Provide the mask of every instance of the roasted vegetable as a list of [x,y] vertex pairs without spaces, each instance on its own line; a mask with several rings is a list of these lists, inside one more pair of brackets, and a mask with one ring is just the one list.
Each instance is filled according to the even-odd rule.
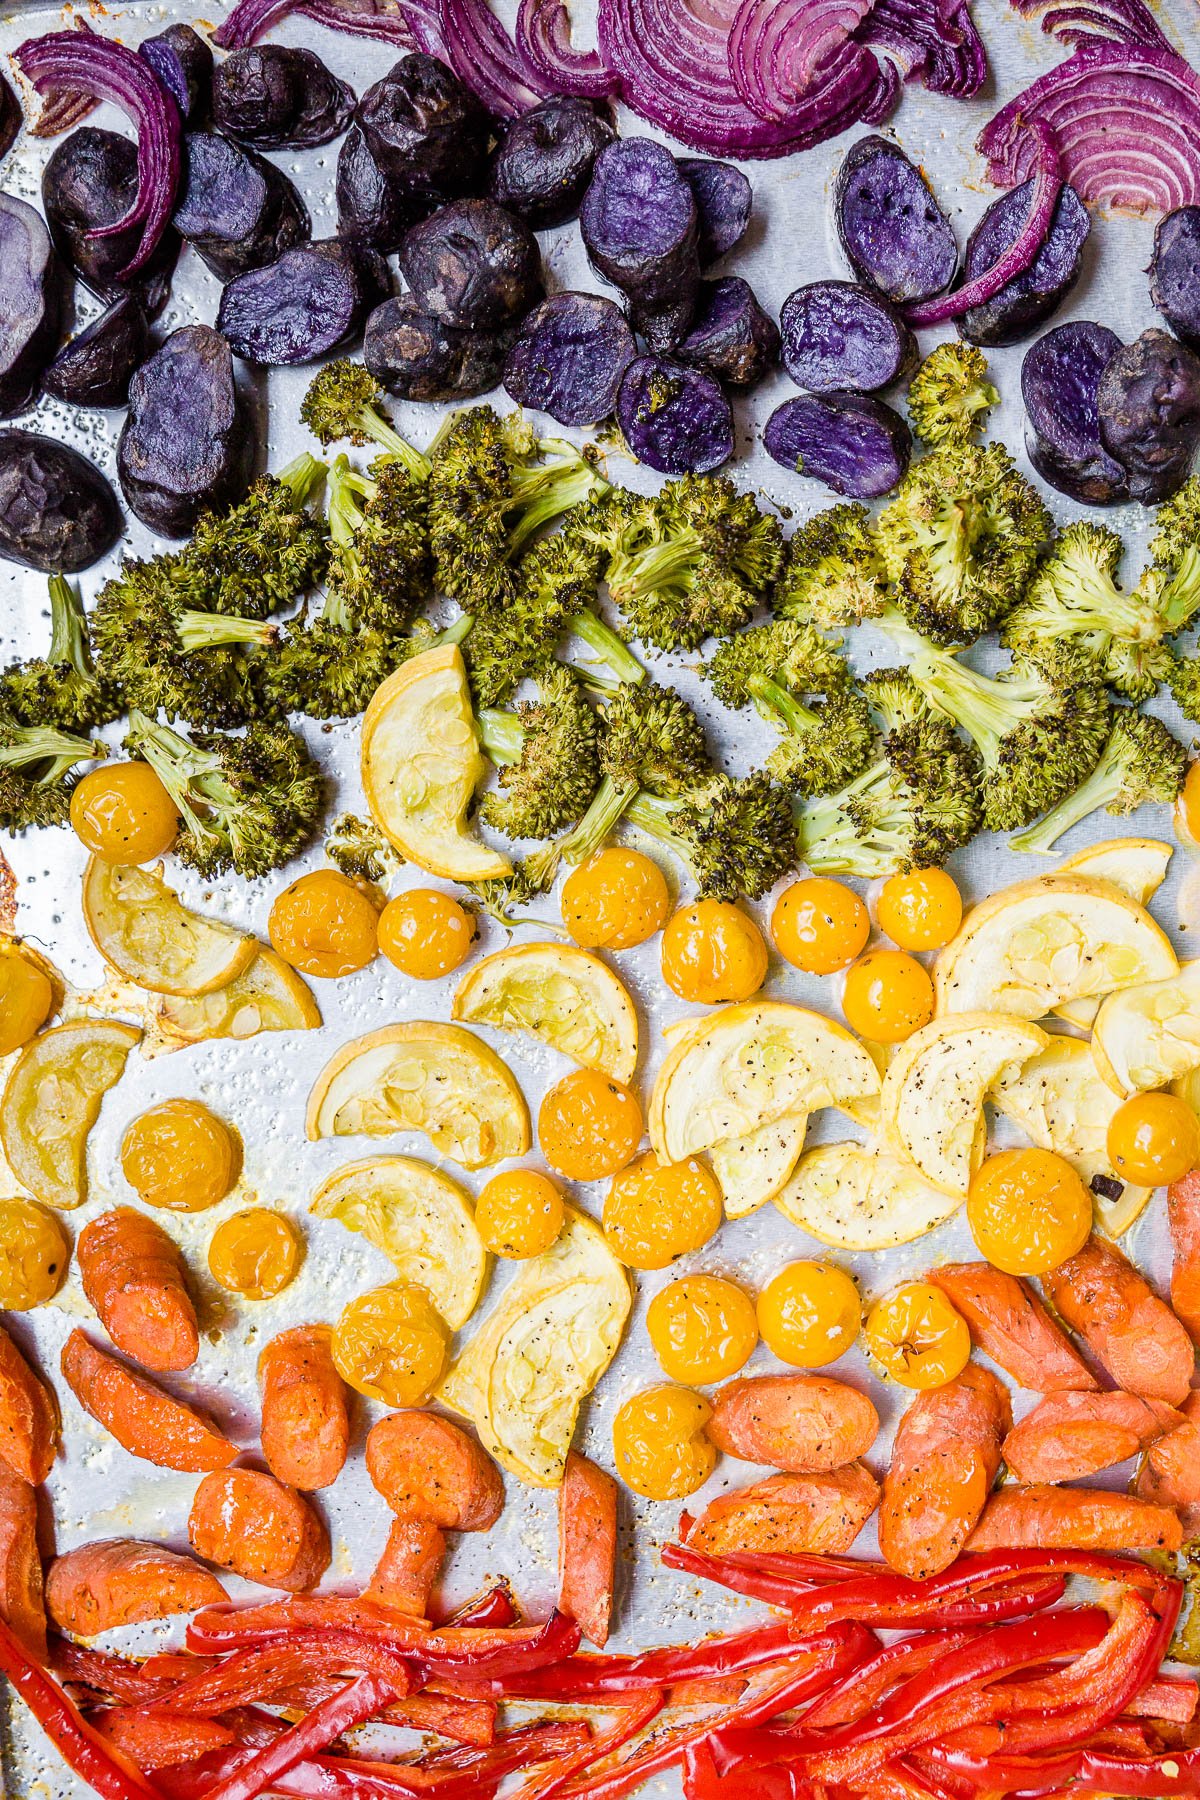
[[1026,447],[1033,466],[1046,481],[1072,498],[1094,504],[1109,504],[1128,497],[1128,474],[1102,444],[1099,422],[1098,393],[1103,370],[1122,345],[1118,336],[1106,327],[1084,320],[1055,327],[1029,349],[1022,365],[1022,394],[1027,414]]
[[507,124],[491,162],[487,190],[492,199],[536,230],[561,225],[576,216],[590,181],[597,156],[615,137],[611,124],[585,98],[552,95]]
[[10,418],[28,409],[34,399],[57,342],[64,298],[64,274],[44,221],[32,206],[8,193],[0,192],[0,418]]
[[0,826],[15,833],[31,827],[66,824],[68,818],[73,771],[81,763],[106,756],[105,745],[73,733],[62,732],[41,722],[32,726],[19,725],[13,718],[0,714]]
[[336,178],[338,235],[359,240],[385,255],[397,250],[407,230],[426,209],[425,203],[413,197],[376,159],[359,124],[353,124],[339,150]]
[[1111,732],[1098,761],[1087,778],[1037,823],[1009,840],[1015,850],[1048,852],[1071,826],[1103,806],[1112,816],[1125,816],[1147,801],[1170,805],[1176,798],[1188,768],[1188,752],[1159,719],[1125,708],[1115,710]]
[[1096,395],[1100,436],[1106,450],[1128,471],[1130,497],[1148,503],[1161,501],[1177,491],[1188,477],[1200,438],[1200,357],[1167,332],[1150,327],[1133,342],[1116,350],[1103,369]]
[[374,157],[384,172],[411,194],[423,196],[427,206],[482,191],[490,130],[488,116],[474,96],[443,62],[422,52],[402,57],[387,74],[364,92],[354,114]]
[[324,525],[307,510],[307,503],[326,476],[325,465],[305,452],[277,473],[264,476],[255,482],[244,500],[227,510],[202,513],[182,557],[196,586],[197,603],[211,610],[259,620],[284,608],[316,584],[325,571],[329,547]]
[[999,401],[999,393],[987,379],[987,363],[980,348],[951,341],[936,347],[920,366],[909,385],[907,397],[908,409],[915,434],[932,447],[967,442],[986,427],[987,414]]
[[783,402],[770,416],[763,431],[763,446],[774,460],[790,470],[820,480],[836,492],[856,499],[877,498],[892,491],[906,474],[911,448],[911,436],[904,420],[892,408],[872,396],[843,392],[801,397]]
[[733,423],[730,405],[719,384],[711,376],[666,357],[648,355],[636,358],[626,369],[617,396],[617,419],[627,444],[638,460],[665,474],[709,473],[727,461],[733,450]]
[[116,407],[126,404],[133,372],[147,359],[150,349],[149,325],[140,299],[130,293],[117,301],[61,348],[41,378],[44,391],[68,404],[83,407]]
[[691,306],[699,280],[698,211],[692,191],[665,147],[645,138],[624,138],[608,146],[596,160],[595,171],[580,213],[581,233],[590,258],[597,270],[629,297],[637,314],[652,314],[668,306]]
[[499,768],[499,790],[485,795],[480,812],[486,822],[513,838],[546,838],[576,823],[583,816],[599,784],[599,722],[574,672],[556,663],[539,679],[537,700],[519,703],[512,714],[484,711],[478,718],[484,748]]
[[1163,216],[1156,227],[1152,259],[1149,270],[1151,300],[1167,320],[1178,338],[1193,349],[1200,349],[1200,205],[1186,205]]
[[357,445],[376,444],[388,459],[400,462],[414,480],[422,483],[430,473],[430,460],[401,437],[380,410],[382,394],[376,379],[364,366],[343,358],[326,365],[311,381],[301,404],[300,418],[325,447],[343,439]]
[[865,507],[842,503],[801,524],[787,543],[784,563],[776,587],[773,604],[777,614],[832,629],[860,623],[881,613],[886,605],[886,571]]
[[237,355],[259,366],[283,366],[316,361],[358,335],[370,311],[385,297],[388,283],[386,264],[365,245],[338,239],[326,239],[288,250],[272,263],[239,276],[224,288],[218,311],[218,326]]
[[408,231],[399,248],[400,269],[413,296],[424,309],[457,329],[495,330],[515,322],[543,297],[541,262],[536,239],[526,225],[490,200],[466,199],[447,204]]
[[[1050,317],[1074,287],[1081,273],[1083,253],[1090,231],[1090,214],[1074,188],[1064,183],[1046,237],[1028,269],[1005,284],[988,300],[967,310],[958,322],[959,334],[969,342],[983,347],[1010,345],[1029,335]],[[991,269],[1016,240],[1028,214],[1035,181],[1032,177],[992,201],[969,236],[964,256],[964,279],[969,282]]]
[[123,706],[118,688],[97,676],[92,663],[87,624],[77,590],[61,574],[50,577],[51,639],[47,655],[11,665],[0,678],[0,711],[21,725],[48,725],[60,731],[80,733],[92,730],[118,716]]
[[695,313],[690,329],[677,348],[680,360],[700,368],[734,388],[749,388],[765,377],[779,360],[780,332],[761,307],[748,283],[734,275],[713,282],[702,281],[697,292]]
[[387,392],[401,398],[424,402],[444,402],[472,398],[498,386],[512,339],[512,330],[466,331],[456,329],[423,308],[410,293],[384,300],[368,317],[364,331],[363,356],[366,367]]
[[0,556],[46,573],[74,573],[93,564],[108,552],[118,540],[122,527],[120,508],[110,484],[97,467],[77,451],[46,436],[21,430],[0,431]]
[[0,157],[5,156],[18,135],[23,118],[21,105],[13,88],[7,77],[0,73]]
[[188,24],[173,23],[160,32],[144,39],[138,46],[138,52],[173,98],[185,125],[195,126],[206,118],[211,106],[214,69],[214,58],[207,42]]
[[504,363],[504,387],[517,403],[545,413],[563,425],[595,425],[613,414],[623,374],[636,355],[635,338],[622,312],[611,300],[595,295],[565,291],[543,300],[523,321]]
[[[131,140],[114,132],[84,127],[70,133],[52,152],[42,175],[42,208],[58,251],[86,285],[103,300],[112,301],[131,288],[118,278],[138,248],[142,233],[141,215],[114,231],[108,229],[135,213],[139,186],[137,148]],[[141,269],[131,289],[140,295],[152,319],[165,303],[180,245],[178,234],[171,228],[163,234],[150,259]]]
[[725,900],[762,897],[796,865],[797,854],[792,803],[786,790],[759,771],[740,781],[720,774],[677,803],[639,793],[626,809],[627,822],[669,850],[689,869],[701,896]]
[[244,487],[249,445],[228,342],[209,326],[195,325],[175,330],[134,376],[130,385],[130,409],[118,443],[117,462],[122,491],[131,508],[144,523],[168,537],[184,537],[193,529],[202,511],[229,504]]
[[837,648],[811,627],[784,619],[737,633],[720,646],[705,670],[723,704],[737,709],[751,704],[784,734],[768,759],[767,769],[789,789],[809,795],[834,791],[864,769],[875,751],[875,736],[867,702],[852,680],[850,670]]
[[899,306],[933,298],[948,288],[957,269],[958,255],[953,232],[920,170],[908,160],[898,145],[878,135],[858,139],[846,154],[836,180],[833,199],[837,231],[843,251],[858,276]]
[[745,174],[733,163],[703,158],[677,158],[677,167],[692,191],[698,214],[698,252],[700,264],[704,267],[724,255],[741,241],[748,227],[752,208],[752,188]]
[[182,236],[191,243],[207,267],[223,282],[272,262],[285,251],[309,240],[311,227],[308,212],[296,188],[283,172],[255,151],[214,132],[192,132],[185,139],[185,173],[172,223]]
[[330,523],[332,553],[327,582],[330,606],[337,609],[336,618],[354,626],[374,625],[394,637],[408,624],[429,593],[432,562],[427,517],[426,481],[401,462],[387,457],[376,459],[371,476],[360,473],[343,457],[336,460],[330,474]]
[[236,140],[260,149],[301,149],[325,143],[345,132],[357,102],[349,86],[336,77],[312,50],[270,44],[239,48],[224,58],[215,70],[212,86],[212,106],[215,126]]
[[816,393],[844,391],[873,392],[895,383],[917,360],[914,337],[891,302],[874,290],[849,282],[822,280],[794,290],[785,301],[780,316],[783,366],[796,385]]

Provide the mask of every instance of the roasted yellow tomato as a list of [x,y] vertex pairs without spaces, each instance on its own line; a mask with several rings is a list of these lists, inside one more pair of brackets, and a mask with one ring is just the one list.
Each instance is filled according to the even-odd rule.
[[895,874],[884,880],[875,910],[879,927],[900,949],[912,952],[940,949],[954,938],[962,921],[963,907],[961,895],[952,877],[944,869],[930,868]]
[[853,1278],[835,1265],[815,1260],[799,1260],[785,1266],[770,1279],[757,1298],[757,1323],[762,1339],[778,1359],[800,1367],[820,1367],[837,1359],[853,1345],[859,1335],[862,1303]]
[[971,1345],[968,1326],[943,1292],[929,1283],[915,1282],[901,1286],[875,1304],[869,1312],[863,1329],[868,1350],[891,1378],[909,1389],[923,1390],[941,1387],[958,1375],[969,1360]]
[[358,1392],[394,1407],[413,1407],[425,1404],[443,1374],[447,1358],[447,1330],[423,1288],[402,1280],[358,1295],[344,1309],[332,1331],[332,1360],[345,1381]]
[[614,1178],[603,1205],[602,1225],[611,1249],[628,1267],[645,1270],[663,1269],[677,1256],[698,1249],[715,1234],[722,1220],[722,1192],[712,1173],[696,1157],[674,1164],[662,1164],[652,1150],[643,1154]]
[[47,1020],[53,1004],[53,987],[46,973],[14,943],[6,942],[0,949],[0,1055],[7,1055],[27,1043]]
[[475,1209],[475,1223],[485,1247],[495,1255],[510,1259],[521,1260],[540,1255],[554,1243],[561,1231],[564,1219],[564,1204],[560,1190],[544,1175],[532,1169],[516,1169],[493,1176],[480,1192]]
[[477,933],[476,920],[457,900],[437,889],[413,888],[394,897],[384,908],[378,919],[378,945],[383,954],[400,972],[419,980],[435,979],[454,971],[465,958]]
[[966,1207],[968,1223],[980,1253],[995,1266],[1012,1275],[1038,1275],[1057,1267],[1080,1249],[1091,1231],[1093,1214],[1091,1195],[1078,1173],[1063,1157],[1042,1148],[1005,1150],[987,1157],[971,1180]]
[[84,775],[72,792],[70,807],[71,825],[86,848],[104,861],[123,864],[141,864],[167,853],[176,837],[180,816],[167,790],[148,763],[136,760],[106,763]]
[[707,1384],[723,1380],[735,1374],[751,1356],[759,1337],[754,1301],[738,1286],[725,1278],[694,1274],[671,1283],[652,1298],[647,1311],[647,1331],[656,1356],[665,1374],[674,1381],[686,1384]]
[[63,1228],[53,1214],[36,1202],[14,1197],[0,1199],[0,1311],[27,1311],[50,1299],[62,1285],[69,1258],[69,1248]]
[[768,951],[763,935],[753,918],[735,903],[706,898],[679,909],[669,920],[663,934],[661,956],[662,976],[668,987],[683,1000],[707,1004],[735,1003],[749,998],[760,989],[767,973]]
[[842,1002],[843,1014],[851,1028],[869,1041],[883,1044],[900,1043],[933,1017],[935,1002],[933,982],[925,967],[907,952],[886,949],[870,951],[853,963],[846,973]]
[[1174,811],[1174,828],[1178,840],[1192,850],[1200,850],[1200,759],[1195,759],[1190,762],[1185,780],[1177,798]]
[[614,1176],[632,1160],[642,1136],[644,1119],[636,1096],[622,1083],[591,1069],[580,1069],[569,1074],[547,1092],[539,1109],[538,1132],[543,1154],[554,1170],[571,1180],[588,1181]]
[[1200,1120],[1190,1105],[1181,1097],[1165,1092],[1136,1093],[1115,1110],[1107,1130],[1107,1151],[1115,1174],[1132,1185],[1151,1188],[1177,1181],[1200,1164]]
[[664,874],[650,858],[637,851],[620,847],[607,847],[590,856],[570,873],[562,886],[561,905],[563,923],[573,940],[582,947],[627,950],[642,944],[662,928],[670,907],[669,894]]
[[200,1101],[176,1098],[154,1107],[134,1120],[126,1130],[121,1147],[121,1163],[124,1176],[146,1204],[179,1212],[199,1212],[213,1205],[229,1192],[238,1172],[236,1146],[229,1128]]
[[620,1478],[636,1493],[652,1500],[680,1499],[695,1492],[707,1479],[715,1466],[716,1452],[703,1430],[711,1415],[711,1407],[701,1395],[682,1387],[660,1383],[633,1396],[617,1411],[613,1424],[614,1461]]
[[272,947],[289,965],[312,977],[334,978],[350,974],[370,964],[378,950],[379,913],[372,899],[363,888],[335,869],[322,869],[300,877],[276,897],[269,914],[268,929]]
[[871,928],[866,905],[846,884],[824,877],[812,877],[795,882],[780,895],[773,910],[771,929],[776,947],[786,960],[806,973],[829,974],[847,967],[864,948]]
[[296,1226],[285,1216],[269,1208],[258,1207],[241,1210],[223,1221],[216,1229],[209,1243],[208,1260],[211,1275],[222,1287],[248,1300],[273,1299],[291,1283],[303,1258],[303,1240]]

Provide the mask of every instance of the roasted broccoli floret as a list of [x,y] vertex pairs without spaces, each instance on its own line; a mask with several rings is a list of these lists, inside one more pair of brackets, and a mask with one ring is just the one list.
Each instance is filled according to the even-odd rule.
[[306,511],[306,503],[326,475],[325,465],[306,452],[277,474],[259,478],[243,501],[223,513],[205,512],[198,521],[193,537],[181,556],[196,581],[200,604],[207,610],[260,619],[287,606],[321,579],[328,557],[328,541],[323,521]]
[[1071,826],[1102,807],[1115,816],[1127,815],[1145,802],[1173,803],[1183,782],[1188,766],[1187,750],[1159,719],[1127,707],[1114,710],[1111,733],[1091,774],[1037,823],[1009,839],[1013,850],[1047,853]]
[[964,443],[935,451],[914,464],[876,523],[876,535],[897,603],[914,628],[938,644],[968,644],[995,625],[1019,601],[1053,525],[1041,499],[1014,467],[1006,451],[999,444],[983,448]]
[[16,832],[31,827],[65,824],[68,819],[73,772],[79,763],[103,758],[108,752],[102,743],[46,725],[22,725],[10,715],[0,714],[0,827]]
[[821,628],[834,629],[868,620],[882,611],[887,601],[885,570],[865,507],[844,503],[827,510],[802,525],[787,543],[783,566],[776,585],[773,604],[777,616],[805,620]]
[[428,598],[432,581],[426,484],[413,478],[400,464],[378,458],[368,475],[354,468],[345,457],[339,457],[331,468],[329,512],[331,555],[326,587],[338,617],[355,626],[372,625],[393,633],[404,628]]
[[312,380],[300,408],[301,419],[324,447],[343,439],[358,447],[374,442],[387,458],[397,460],[415,481],[425,481],[430,474],[430,459],[397,433],[380,409],[383,398],[383,388],[363,365],[340,358],[324,366]]
[[91,661],[86,618],[76,588],[59,574],[49,578],[49,595],[51,611],[51,642],[46,656],[11,665],[0,681],[0,709],[21,724],[51,725],[66,732],[81,732],[100,726],[118,716],[123,707],[119,691],[113,683],[98,678]]
[[[868,705],[855,687],[849,666],[836,646],[809,625],[783,619],[737,633],[718,648],[705,670],[723,704],[736,708],[752,704],[785,734],[769,758],[767,768],[781,783],[805,793],[824,793],[840,786],[869,762],[875,742]],[[812,707],[801,697],[823,695]]]
[[499,767],[500,791],[485,795],[480,811],[484,821],[513,838],[546,838],[574,824],[583,816],[599,784],[599,722],[574,673],[558,663],[540,681],[538,699],[519,703],[512,713],[485,710],[477,717],[484,749]]
[[371,823],[349,812],[343,812],[334,819],[326,836],[324,846],[326,856],[343,873],[350,877],[380,883],[404,867],[404,860]]
[[987,378],[987,362],[982,349],[964,342],[952,341],[937,346],[916,371],[908,389],[907,404],[914,431],[929,447],[967,443],[986,423],[988,413],[999,401],[999,393]]
[[[509,928],[532,917],[521,910],[538,897],[552,884],[558,863],[551,863],[535,878],[526,863],[516,862],[508,877],[465,884],[474,896],[481,911]],[[565,936],[560,927],[548,920],[540,919],[536,921],[543,930]]]
[[180,859],[206,876],[232,869],[249,879],[281,867],[302,850],[314,834],[325,802],[323,776],[299,737],[282,727],[253,722],[242,736],[198,732],[190,739],[134,710],[125,747],[150,764],[173,800],[183,821],[174,849]]
[[759,772],[741,780],[718,774],[682,802],[673,802],[640,792],[624,814],[627,822],[670,850],[690,871],[701,896],[727,900],[760,897],[796,865],[796,832],[792,803],[785,789],[774,784],[766,774]]

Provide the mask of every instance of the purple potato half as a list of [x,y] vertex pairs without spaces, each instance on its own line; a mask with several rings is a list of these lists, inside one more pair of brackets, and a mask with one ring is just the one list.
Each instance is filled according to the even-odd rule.
[[312,51],[276,45],[261,45],[236,49],[217,66],[213,82],[212,105],[216,127],[238,141],[260,149],[294,149],[318,146],[344,133],[355,110],[356,96]]
[[436,202],[480,193],[485,185],[490,119],[476,98],[442,61],[416,51],[399,60],[388,73],[364,92],[354,115],[378,164],[399,184]]
[[781,313],[782,362],[789,376],[801,387],[817,394],[847,390],[873,392],[895,383],[916,361],[916,346],[912,333],[889,301],[874,290],[851,282],[819,281],[796,290],[786,298]]
[[245,489],[249,466],[250,437],[236,388],[232,355],[224,337],[207,325],[190,325],[173,332],[134,376],[130,385],[130,409],[117,446],[118,471],[123,493],[135,514],[150,528],[169,537],[187,537],[203,511],[232,503]]
[[1106,450],[1129,472],[1130,497],[1148,504],[1160,502],[1176,492],[1189,475],[1200,438],[1200,357],[1168,332],[1152,326],[1133,342],[1116,350],[1101,375],[1097,397],[1100,436]]
[[602,296],[568,291],[547,298],[526,317],[508,354],[504,369],[504,388],[518,404],[547,414],[561,425],[592,426],[613,415],[623,374],[637,354],[633,333],[619,307]]
[[0,191],[0,417],[8,418],[27,410],[36,397],[45,368],[53,356],[63,310],[65,284],[64,273],[45,222],[36,209],[12,195]]
[[369,312],[386,297],[386,264],[369,248],[332,238],[289,250],[271,264],[238,277],[223,289],[216,323],[236,355],[258,366],[285,366],[316,361],[359,335]]
[[728,460],[733,450],[733,423],[730,405],[719,384],[709,375],[663,357],[642,355],[627,367],[617,398],[617,418],[625,440],[637,460],[668,475],[711,472]]
[[859,139],[845,155],[834,189],[834,207],[839,241],[857,276],[900,306],[933,298],[950,287],[959,258],[953,231],[921,172],[894,143],[878,135]]
[[520,318],[543,297],[541,261],[536,238],[527,226],[490,200],[454,201],[411,228],[398,250],[401,273],[421,307],[458,329],[498,329]]
[[784,402],[768,419],[762,440],[770,456],[784,467],[824,483],[840,495],[862,500],[881,497],[895,489],[907,470],[911,451],[911,435],[905,421],[890,407],[873,397],[852,393],[835,393],[821,396],[803,395]]
[[702,268],[724,255],[741,241],[748,228],[752,207],[752,187],[746,175],[732,163],[702,158],[677,158],[677,166],[692,192],[698,215],[698,255]]
[[2,72],[0,72],[0,157],[4,156],[11,147],[20,130],[23,117],[21,105],[14,89]]
[[191,243],[208,268],[224,282],[274,261],[285,251],[308,241],[311,228],[308,212],[297,190],[285,174],[257,152],[215,132],[189,133],[185,140],[185,173],[173,223],[184,239]]
[[553,95],[508,123],[492,159],[488,183],[488,196],[536,230],[560,225],[575,217],[591,179],[597,155],[615,139],[612,126],[586,98]]
[[365,327],[363,357],[366,367],[388,392],[400,398],[421,402],[447,402],[473,397],[497,387],[512,338],[511,329],[495,332],[458,330],[422,309],[411,293],[387,299],[370,314]]
[[336,198],[339,236],[359,241],[385,255],[397,251],[408,229],[430,210],[429,196],[416,194],[395,179],[377,162],[359,125],[352,125],[339,150],[336,178]]
[[660,144],[646,138],[626,138],[609,145],[599,157],[580,214],[582,236],[594,268],[628,296],[643,316],[691,305],[699,282],[698,211],[691,189],[669,152]]
[[1163,217],[1156,227],[1153,254],[1150,266],[1150,292],[1153,303],[1164,316],[1178,337],[1191,348],[1200,350],[1200,206],[1190,205],[1179,208]]
[[134,282],[122,282],[118,276],[137,250],[143,227],[137,222],[107,236],[94,236],[98,227],[111,226],[134,206],[138,190],[137,148],[132,141],[118,133],[83,126],[67,136],[53,151],[42,174],[42,200],[44,213],[58,252],[93,293],[109,303],[128,290],[139,293],[150,317],[154,318],[165,304],[181,243],[177,231],[168,229]]
[[44,435],[17,429],[0,432],[0,557],[46,573],[73,573],[92,565],[111,550],[122,533],[122,518],[116,495],[102,472],[79,452]]
[[1122,345],[1116,334],[1105,326],[1080,320],[1054,328],[1037,341],[1023,358],[1021,385],[1027,416],[1026,448],[1035,469],[1053,487],[1075,499],[1092,504],[1110,504],[1128,498],[1128,472],[1104,449],[1099,428],[1098,391],[1104,369]]
[[175,101],[185,125],[195,125],[203,121],[211,108],[214,60],[209,44],[188,24],[177,23],[142,41],[137,53],[151,67],[161,84]]
[[679,358],[735,388],[750,388],[758,382],[779,362],[780,332],[758,302],[747,281],[733,275],[713,281],[702,281],[698,290],[696,314],[691,330],[678,347]]
[[[1046,239],[1030,266],[999,289],[991,299],[967,311],[958,322],[959,336],[974,344],[987,347],[1010,345],[1029,335],[1052,315],[1078,281],[1091,225],[1089,212],[1071,185],[1062,186]],[[964,280],[973,280],[992,268],[1014,243],[1027,217],[1034,182],[1032,178],[998,198],[987,208],[968,239],[964,259]]]
[[676,301],[651,308],[643,307],[634,299],[629,300],[629,319],[636,333],[645,340],[646,348],[662,356],[675,351],[691,327],[695,316],[695,306],[699,288],[698,283],[696,288]]
[[45,392],[68,404],[83,407],[116,407],[126,405],[132,375],[150,354],[150,332],[143,305],[135,295],[125,295],[63,346],[46,371],[42,383]]

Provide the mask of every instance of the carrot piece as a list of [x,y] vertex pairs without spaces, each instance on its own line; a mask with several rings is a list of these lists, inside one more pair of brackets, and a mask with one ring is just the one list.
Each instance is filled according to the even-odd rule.
[[372,1427],[366,1441],[366,1465],[370,1479],[397,1517],[421,1519],[447,1530],[487,1530],[497,1521],[504,1504],[504,1485],[499,1469],[477,1441],[458,1425],[430,1411],[410,1410],[387,1415]]
[[780,1474],[711,1500],[691,1531],[688,1542],[695,1549],[715,1556],[734,1551],[843,1553],[849,1549],[879,1502],[879,1485],[862,1463],[853,1463],[826,1474],[805,1476]]
[[147,1773],[193,1761],[210,1752],[229,1748],[239,1741],[235,1731],[214,1721],[155,1713],[132,1707],[117,1707],[93,1715],[92,1722],[105,1738]]
[[46,1583],[46,1602],[51,1619],[62,1631],[88,1638],[123,1625],[167,1617],[225,1601],[226,1593],[218,1579],[188,1556],[171,1551],[164,1546],[135,1539],[114,1539],[91,1542],[66,1553],[51,1562]]
[[132,1370],[90,1341],[78,1327],[71,1334],[62,1350],[61,1365],[64,1378],[84,1410],[100,1422],[126,1451],[155,1465],[188,1473],[200,1473],[228,1466],[238,1456],[238,1450],[211,1421],[185,1403],[169,1395],[147,1377]]
[[1183,1415],[1160,1401],[1150,1401],[1115,1390],[1107,1393],[1059,1393],[1046,1397],[1010,1431],[1003,1444],[1003,1458],[1012,1474],[1024,1485],[1067,1482],[1086,1478],[1137,1454],[1183,1422]]
[[431,1597],[440,1574],[447,1547],[444,1532],[437,1525],[416,1519],[396,1518],[392,1523],[386,1545],[366,1590],[367,1597],[419,1619],[428,1618]]
[[1028,1488],[1004,1488],[992,1496],[966,1547],[970,1552],[1025,1547],[1052,1549],[1138,1550],[1143,1549],[1175,1550],[1183,1543],[1179,1518],[1172,1509],[1108,1490],[1058,1487],[1042,1485]]
[[276,1478],[297,1489],[309,1491],[332,1485],[344,1465],[349,1448],[350,1426],[347,1390],[332,1360],[330,1329],[323,1325],[297,1327],[279,1334],[266,1346],[259,1360],[258,1373],[262,1396],[261,1442],[264,1458]]
[[925,1279],[943,1289],[968,1324],[973,1343],[1010,1375],[1021,1387],[1040,1393],[1096,1390],[1099,1385],[1059,1326],[1054,1322],[1028,1283],[984,1263],[946,1264],[929,1271]]
[[817,1375],[771,1375],[733,1381],[714,1395],[712,1416],[704,1429],[714,1444],[725,1453],[792,1473],[824,1473],[853,1462],[869,1450],[879,1430],[879,1417],[869,1397],[843,1382]]
[[1200,1534],[1200,1390],[1193,1390],[1182,1405],[1179,1424],[1149,1447],[1138,1475],[1136,1490],[1138,1497],[1156,1505],[1173,1506],[1178,1510],[1185,1538],[1190,1540]]
[[84,1291],[116,1347],[134,1360],[155,1372],[180,1371],[191,1366],[198,1354],[199,1340],[195,1311],[187,1291],[184,1258],[175,1243],[156,1222],[131,1207],[118,1207],[92,1220],[80,1234],[75,1251]]
[[1194,1341],[1200,1343],[1200,1169],[1190,1172],[1180,1180],[1170,1185],[1167,1191],[1168,1222],[1173,1251],[1173,1261],[1170,1289],[1172,1306]]
[[1078,1333],[1122,1390],[1179,1406],[1187,1395],[1195,1365],[1195,1351],[1186,1329],[1140,1274],[1116,1249],[1093,1236],[1076,1255],[1042,1277],[1043,1285],[1051,1301],[1069,1327]]
[[53,1392],[35,1371],[6,1331],[0,1328],[0,1460],[20,1479],[36,1487],[45,1479],[53,1464],[60,1432],[58,1408]]
[[614,1595],[617,1542],[617,1485],[613,1478],[579,1453],[569,1451],[558,1499],[559,1609],[577,1621],[587,1641],[602,1649],[609,1635]]
[[879,1520],[879,1546],[889,1566],[909,1578],[923,1579],[950,1566],[982,1514],[1001,1462],[1001,1445],[1012,1421],[1008,1391],[992,1373],[970,1362],[958,1377],[941,1387],[918,1394],[902,1418],[895,1437],[891,1464],[884,1481]]
[[312,1589],[330,1563],[330,1541],[324,1522],[301,1495],[266,1473],[244,1469],[229,1469],[206,1474],[196,1489],[188,1524],[190,1542],[198,1555],[249,1580],[295,1593]]
[[0,1615],[28,1651],[44,1664],[47,1656],[46,1617],[43,1590],[43,1569],[37,1545],[37,1502],[34,1488],[0,1463]]

